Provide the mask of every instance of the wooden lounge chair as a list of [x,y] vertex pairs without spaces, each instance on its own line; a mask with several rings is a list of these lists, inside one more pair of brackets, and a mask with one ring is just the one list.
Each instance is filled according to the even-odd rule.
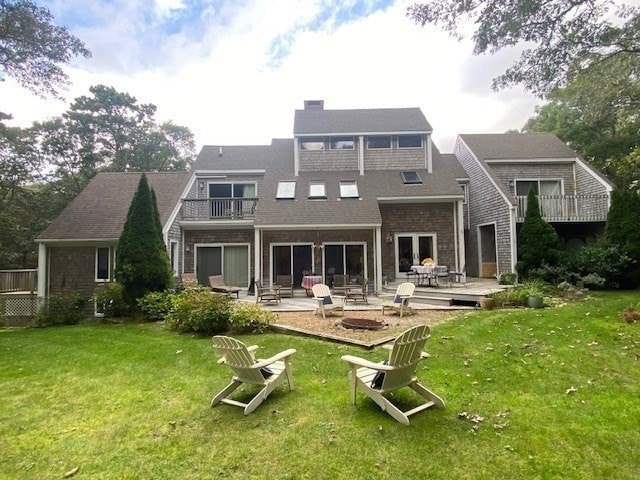
[[332,290],[334,294],[345,294],[345,288],[349,283],[349,276],[342,274],[334,274],[332,282]]
[[393,300],[383,302],[382,307],[382,312],[384,316],[385,310],[391,310],[399,313],[401,318],[406,314],[412,314],[416,312],[408,305],[412,297],[415,290],[415,284],[408,282],[406,282],[399,285],[398,286],[395,294]]
[[319,303],[314,314],[322,313],[323,318],[326,318],[326,313],[340,312],[343,316],[344,312],[344,301],[337,302],[337,298],[332,297],[331,292],[328,286],[324,284],[317,284],[312,286],[313,298]]
[[236,294],[236,297],[239,298],[240,287],[232,286],[228,286],[224,284],[223,275],[214,275],[209,277],[209,281],[212,291],[229,295]]
[[272,301],[279,304],[281,301],[280,285],[275,285],[270,287],[268,286],[263,286],[260,281],[255,281],[256,304],[262,302],[267,303]]
[[[226,365],[232,369],[234,373],[231,383],[212,399],[211,407],[223,403],[244,408],[244,416],[255,410],[282,381],[287,380],[290,391],[294,389],[290,363],[290,356],[295,353],[296,349],[288,349],[267,359],[256,359],[254,353],[259,347],[255,345],[248,347],[243,343],[233,338],[224,336],[214,336],[213,341],[213,346],[222,357],[217,363]],[[228,398],[242,383],[263,387],[247,404],[242,402]]]
[[289,297],[293,298],[293,277],[290,275],[276,275],[276,284],[280,286],[280,294],[289,296]]
[[[409,425],[409,416],[433,406],[444,408],[444,401],[439,397],[419,383],[415,373],[418,362],[429,356],[423,350],[424,345],[430,334],[429,326],[419,325],[406,331],[398,337],[390,348],[388,359],[383,363],[375,363],[365,359],[349,355],[341,356],[342,360],[349,362],[350,396],[351,401],[355,406],[357,389],[360,389],[393,418],[404,425]],[[425,399],[425,403],[406,411],[402,411],[385,396],[404,387],[409,387]]]

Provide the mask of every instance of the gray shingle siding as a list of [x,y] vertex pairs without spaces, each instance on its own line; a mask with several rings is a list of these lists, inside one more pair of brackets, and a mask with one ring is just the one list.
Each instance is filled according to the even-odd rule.
[[479,255],[478,225],[495,223],[497,242],[497,273],[511,271],[511,260],[512,256],[511,241],[511,226],[509,210],[509,205],[495,187],[487,174],[481,167],[479,163],[463,142],[459,140],[455,144],[454,153],[467,172],[470,178],[469,197],[469,216],[470,228],[468,232],[468,248],[466,252],[467,260],[467,273],[471,276],[480,276]]
[[[573,168],[571,164],[558,164],[526,163],[520,162],[517,164],[498,164],[492,163],[490,166],[497,179],[501,181],[504,186],[508,186],[510,181],[517,179],[562,179],[564,187],[564,194],[573,196],[575,184],[573,174]],[[508,187],[511,194],[515,195],[515,186]]]
[[601,195],[608,194],[608,189],[589,172],[579,164],[575,165],[576,182],[578,185],[578,194],[587,195]]

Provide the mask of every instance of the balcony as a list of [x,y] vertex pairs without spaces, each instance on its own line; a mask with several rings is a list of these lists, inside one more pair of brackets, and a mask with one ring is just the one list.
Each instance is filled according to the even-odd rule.
[[[542,195],[538,197],[542,217],[548,222],[602,222],[606,221],[609,204],[609,199],[608,195]],[[527,206],[527,196],[517,196],[517,221],[523,221],[526,214]]]
[[206,199],[182,199],[181,215],[181,219],[187,221],[226,220],[251,220],[255,218],[255,210],[258,202],[258,198],[208,198]]

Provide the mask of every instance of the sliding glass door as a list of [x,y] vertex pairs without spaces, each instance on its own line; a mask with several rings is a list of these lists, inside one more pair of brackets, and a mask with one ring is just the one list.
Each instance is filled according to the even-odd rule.
[[423,259],[430,258],[436,261],[436,238],[435,234],[405,233],[396,235],[396,253],[397,271],[401,273],[405,273],[410,270],[412,265],[419,265]]

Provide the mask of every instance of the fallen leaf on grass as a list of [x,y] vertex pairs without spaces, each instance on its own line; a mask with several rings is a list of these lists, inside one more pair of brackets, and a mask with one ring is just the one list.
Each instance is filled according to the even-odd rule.
[[69,478],[75,476],[79,471],[79,467],[75,467],[64,474],[64,478]]
[[576,387],[572,386],[566,390],[565,393],[566,394],[570,394],[575,392],[579,390]]

